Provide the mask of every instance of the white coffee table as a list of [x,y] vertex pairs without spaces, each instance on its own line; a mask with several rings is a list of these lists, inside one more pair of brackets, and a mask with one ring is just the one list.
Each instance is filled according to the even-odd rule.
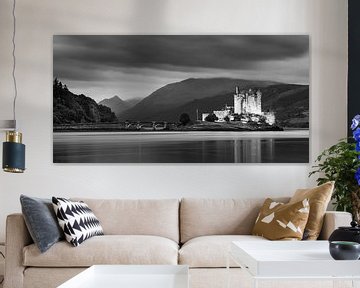
[[57,287],[60,288],[120,288],[189,288],[188,266],[180,265],[94,265]]
[[329,252],[329,245],[328,241],[284,241],[244,242],[240,241],[238,242],[232,242],[229,254],[228,265],[231,257],[241,268],[247,271],[252,280],[253,287],[257,287],[260,280],[335,280],[334,284],[339,280],[348,280],[352,283],[350,287],[360,287],[360,260],[355,260],[337,261],[332,258]]

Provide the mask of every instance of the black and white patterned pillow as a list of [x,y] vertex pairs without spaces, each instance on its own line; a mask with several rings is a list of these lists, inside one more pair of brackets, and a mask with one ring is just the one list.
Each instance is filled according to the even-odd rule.
[[52,197],[52,201],[56,216],[58,220],[60,226],[63,230],[67,241],[75,246],[78,246],[87,239],[99,235],[104,235],[103,230],[101,226],[99,221],[91,210],[86,203],[82,202],[76,202],[63,198],[56,197]]

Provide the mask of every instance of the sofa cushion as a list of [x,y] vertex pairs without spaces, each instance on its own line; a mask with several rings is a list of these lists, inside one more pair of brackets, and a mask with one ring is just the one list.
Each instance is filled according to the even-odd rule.
[[105,235],[150,235],[166,237],[177,242],[179,241],[179,199],[147,199],[135,200],[113,199],[97,199],[75,198],[73,200],[80,200],[85,202],[93,212],[99,220],[102,226]]
[[103,236],[96,236],[86,241],[81,245],[75,248],[72,245],[65,241],[58,242],[49,250],[41,254],[37,247],[33,244],[24,247],[23,254],[23,261],[25,266],[48,267],[86,267],[97,264],[167,264],[176,265],[178,258],[178,244],[171,240],[163,237],[155,236],[127,235],[105,235]]
[[289,203],[285,204],[280,202],[277,202],[267,197],[260,211],[252,232],[253,235],[262,236],[270,240],[301,240],[303,236],[305,227],[309,216],[309,212],[310,208],[308,198],[295,203]]
[[45,252],[53,245],[57,242],[64,238],[64,234],[58,223],[53,207],[51,199],[43,199],[21,195],[20,200],[23,216],[27,227],[30,234],[34,242],[38,247],[41,252]]
[[[210,267],[217,268],[226,267],[227,263],[227,258],[230,247],[232,241],[269,241],[262,237],[249,235],[216,235],[212,236],[203,236],[192,239],[185,243],[179,251],[179,264],[185,265],[189,265],[190,267],[203,268]],[[230,261],[230,267],[240,267],[234,261]]]
[[53,206],[60,226],[64,232],[66,240],[74,246],[78,246],[88,239],[95,236],[103,235],[103,230],[101,226],[99,221],[91,210],[86,203],[77,201],[71,201],[67,199],[58,197],[52,197]]
[[332,194],[334,189],[334,181],[330,181],[314,188],[308,189],[298,189],[290,200],[290,203],[294,203],[302,200],[306,198],[309,199],[310,207],[310,211],[308,221],[306,225],[305,229],[307,236],[304,240],[315,240],[319,237],[323,224],[324,216],[328,205],[331,199]]
[[[261,206],[262,206],[264,199],[203,199],[185,198],[181,200],[180,213],[180,220],[181,242],[184,243],[189,240],[196,237],[208,235],[249,235],[251,232]],[[284,201],[288,201],[288,199],[281,198],[276,200]]]

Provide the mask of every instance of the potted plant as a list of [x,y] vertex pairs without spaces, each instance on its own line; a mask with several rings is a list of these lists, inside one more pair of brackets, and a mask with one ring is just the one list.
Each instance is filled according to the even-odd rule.
[[338,143],[325,150],[319,155],[315,161],[316,165],[311,167],[314,169],[309,173],[309,177],[314,174],[320,173],[320,176],[316,180],[319,185],[329,181],[335,181],[334,192],[332,196],[333,202],[337,211],[347,211],[352,213],[354,220],[360,223],[360,141],[360,115],[356,115],[353,119],[351,127],[353,131],[353,139],[356,141],[347,141],[347,139],[343,139]]

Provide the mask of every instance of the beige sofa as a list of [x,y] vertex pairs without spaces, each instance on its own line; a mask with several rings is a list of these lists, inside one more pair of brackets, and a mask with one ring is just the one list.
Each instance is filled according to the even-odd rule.
[[[32,241],[21,214],[8,215],[6,229],[6,243],[5,288],[46,288],[55,287],[92,265],[97,264],[168,264],[175,265],[179,264],[190,265],[190,282],[191,288],[217,288],[224,287],[227,279],[226,266],[226,259],[227,251],[231,241],[237,240],[268,241],[263,238],[249,235],[264,199],[243,200],[239,199],[188,199],[180,200],[175,199],[153,200],[120,200],[80,199],[87,203],[101,222],[105,235],[92,238],[75,248],[65,241],[59,242],[42,255]],[[326,212],[322,234],[321,238],[326,239],[337,226],[348,225],[351,219],[350,214],[343,212]],[[242,271],[232,262],[231,279],[232,286],[243,281]]]

